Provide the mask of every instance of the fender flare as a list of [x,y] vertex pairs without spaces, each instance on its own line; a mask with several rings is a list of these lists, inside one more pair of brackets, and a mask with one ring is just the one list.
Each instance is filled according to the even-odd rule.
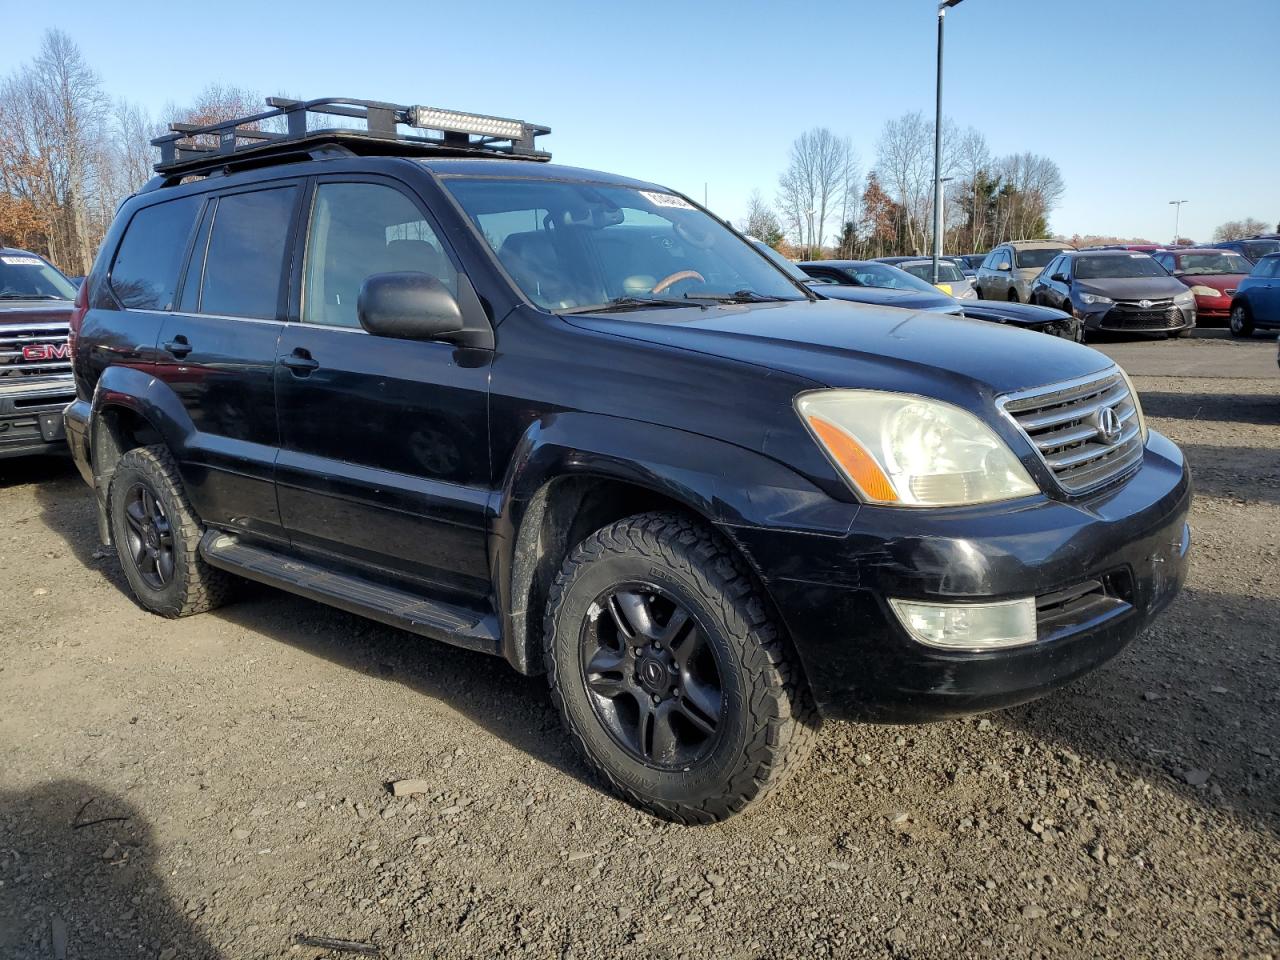
[[185,440],[195,429],[193,422],[179,399],[168,386],[145,370],[121,365],[108,367],[98,379],[90,405],[88,442],[93,473],[93,485],[98,505],[99,536],[102,543],[110,543],[110,532],[106,514],[107,496],[116,465],[123,452],[117,437],[112,434],[108,414],[114,409],[127,410],[148,423],[157,433],[164,444],[178,456],[185,445]]
[[570,545],[567,541],[576,503],[568,515],[557,515],[556,485],[565,481],[618,481],[673,502],[725,532],[735,526],[769,526],[842,536],[849,528],[848,504],[834,504],[827,494],[782,463],[744,447],[670,427],[603,415],[571,412],[553,415],[531,424],[516,445],[492,509],[489,532],[491,577],[501,620],[502,654],[522,674],[541,672],[539,599]]

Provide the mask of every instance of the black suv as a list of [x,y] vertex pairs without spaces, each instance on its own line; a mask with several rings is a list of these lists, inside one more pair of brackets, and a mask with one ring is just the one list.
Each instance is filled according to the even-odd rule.
[[[365,101],[273,101],[265,115],[164,137],[157,179],[122,206],[89,278],[73,330],[77,399],[65,413],[70,442],[132,589],[144,607],[171,618],[209,610],[240,576],[263,582],[439,640],[502,656],[524,674],[545,674],[574,743],[620,795],[667,819],[706,823],[744,809],[809,751],[820,716],[911,722],[997,708],[1040,696],[1111,658],[1175,596],[1184,578],[1191,485],[1180,450],[1146,425],[1130,381],[1107,357],[1071,342],[930,314],[820,300],[692,200],[657,185],[548,163],[533,141],[544,129],[516,121]],[[331,113],[368,130],[316,129]]]

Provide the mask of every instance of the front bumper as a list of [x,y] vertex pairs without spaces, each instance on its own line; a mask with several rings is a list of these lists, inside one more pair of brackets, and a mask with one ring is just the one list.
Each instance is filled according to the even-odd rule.
[[63,429],[62,411],[68,401],[74,397],[74,384],[70,375],[63,377],[51,377],[36,379],[25,379],[0,383],[0,459],[45,453],[61,453],[66,451],[65,436]]
[[1195,300],[1197,317],[1201,319],[1225,319],[1230,316],[1231,297],[1226,295],[1215,297],[1197,295]]
[[1087,330],[1123,333],[1169,333],[1195,327],[1197,314],[1194,304],[1153,309],[1144,309],[1132,303],[1118,302],[1112,305],[1073,303],[1073,309],[1082,320]]
[[[820,710],[825,716],[885,722],[909,722],[945,718],[1009,706],[1042,696],[1105,662],[1136,637],[1177,594],[1185,580],[1189,540],[1190,477],[1179,449],[1160,434],[1151,432],[1142,468],[1118,486],[1075,502],[1044,498],[1012,504],[939,511],[852,507],[850,532],[843,538],[742,526],[726,530],[755,563],[799,653]],[[1023,647],[977,653],[932,649],[911,639],[888,607],[888,598],[964,603],[1030,596],[1037,596],[1039,641]],[[1089,583],[1097,589],[1063,605]]]

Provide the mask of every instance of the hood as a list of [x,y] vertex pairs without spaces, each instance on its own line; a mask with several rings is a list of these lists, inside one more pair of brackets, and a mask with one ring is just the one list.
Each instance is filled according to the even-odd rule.
[[1078,280],[1071,290],[1101,294],[1114,300],[1167,299],[1185,292],[1186,286],[1173,276],[1161,276],[1157,277],[1107,278]]
[[44,322],[69,322],[73,307],[72,301],[34,300],[0,300],[0,326]]
[[1199,285],[1209,286],[1220,291],[1224,291],[1229,288],[1234,290],[1249,274],[1215,274],[1211,275],[1185,274],[1175,278],[1188,287]]
[[864,286],[823,284],[812,288],[817,293],[828,298],[852,302],[872,304],[916,310],[927,310],[954,314],[959,312],[961,305],[953,298],[940,293]]
[[977,319],[1011,323],[1018,326],[1035,327],[1048,323],[1069,319],[1069,315],[1062,310],[1030,304],[1017,303],[1010,301],[974,300],[965,302],[963,306],[966,315]]
[[[963,317],[821,300],[797,302],[647,310],[608,314],[567,316],[563,319],[579,327],[727,358],[784,372],[829,386],[900,390],[938,396],[953,394],[956,386],[965,394],[1008,392],[1088,375],[1113,366],[1112,361],[1097,351],[1066,340]],[[957,377],[968,383],[955,385]]]

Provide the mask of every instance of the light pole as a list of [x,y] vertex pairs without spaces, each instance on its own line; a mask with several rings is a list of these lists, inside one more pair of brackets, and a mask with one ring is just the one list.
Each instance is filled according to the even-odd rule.
[[1189,201],[1185,200],[1173,200],[1169,201],[1169,205],[1175,205],[1175,229],[1173,243],[1176,247],[1180,238],[1180,211],[1181,205]]
[[944,18],[948,9],[956,6],[963,0],[940,0],[937,11],[937,49],[934,172],[935,191],[934,204],[934,235],[932,265],[932,280],[936,284],[939,278],[939,261],[942,254],[942,188],[941,169],[943,61]]

